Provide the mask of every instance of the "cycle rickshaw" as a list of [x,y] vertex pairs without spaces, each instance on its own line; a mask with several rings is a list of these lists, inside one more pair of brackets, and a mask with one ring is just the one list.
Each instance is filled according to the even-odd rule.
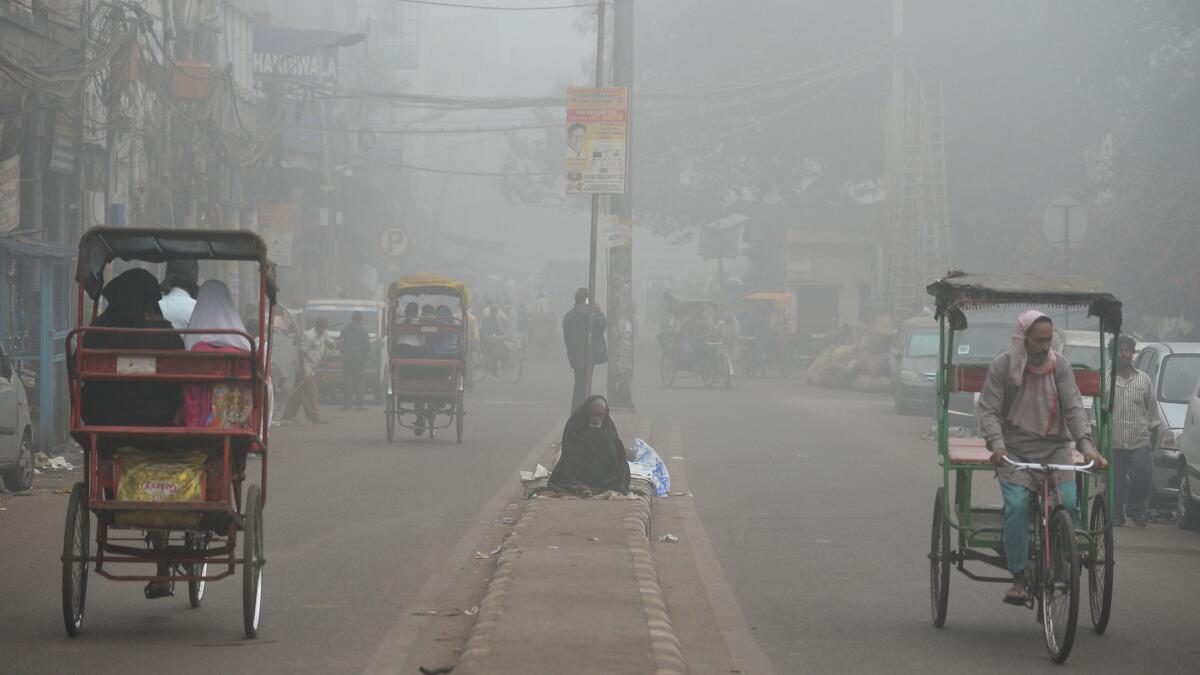
[[698,376],[706,388],[718,384],[727,389],[732,386],[732,365],[727,351],[715,332],[714,319],[718,306],[714,300],[677,291],[668,291],[663,295],[669,318],[657,340],[663,351],[660,364],[660,378],[663,385],[668,388],[673,386],[680,374]]
[[[1097,451],[1112,464],[1112,409],[1116,381],[1103,334],[1119,335],[1122,319],[1121,302],[1096,283],[1081,277],[1042,277],[1030,275],[965,274],[956,271],[926,288],[935,299],[940,338],[936,401],[938,455],[944,482],[935,495],[929,558],[932,621],[937,628],[945,625],[951,567],[978,582],[1011,582],[1011,576],[991,576],[969,569],[967,563],[980,563],[1006,570],[1002,532],[1002,508],[978,505],[972,502],[972,478],[976,472],[993,472],[989,450],[981,438],[951,438],[948,401],[952,392],[981,392],[992,355],[971,355],[969,345],[957,345],[956,336],[967,328],[967,311],[1000,307],[1086,308],[1090,317],[1096,317],[1101,338],[1101,364],[1110,364],[1098,370],[1073,364],[1078,387],[1083,397],[1093,397]],[[1111,471],[1097,471],[1074,450],[1074,466],[1012,464],[1040,475],[1042,488],[1030,501],[1030,610],[1036,605],[1049,656],[1061,664],[1070,654],[1077,622],[1081,571],[1088,571],[1088,598],[1093,630],[1103,634],[1111,614],[1114,564]],[[1075,523],[1057,497],[1057,483],[1049,478],[1056,470],[1075,470],[1081,522]]]
[[[256,638],[260,622],[263,578],[263,515],[267,484],[271,331],[264,329],[261,344],[244,332],[217,329],[189,330],[94,327],[106,268],[115,259],[156,263],[185,259],[258,262],[259,326],[270,326],[276,295],[273,264],[267,259],[267,247],[256,234],[238,231],[96,227],[84,232],[79,245],[76,327],[67,337],[71,435],[84,451],[83,480],[73,485],[68,503],[62,558],[62,612],[68,635],[78,635],[84,619],[89,567],[108,580],[167,583],[173,596],[175,582],[187,583],[190,606],[200,607],[207,583],[234,575],[240,566],[243,580],[243,627],[247,638]],[[222,406],[220,421],[206,427],[167,426],[151,427],[98,425],[84,421],[81,409],[85,384],[105,382],[172,383],[213,386],[213,407]],[[244,336],[251,351],[197,351],[86,347],[88,335],[130,336],[135,334],[220,333]],[[246,470],[248,456],[260,457],[258,482],[247,485]],[[156,574],[126,573],[129,564],[157,564]],[[94,549],[90,541],[91,514],[96,518]],[[91,320],[85,323],[85,300],[91,298]]]
[[752,333],[741,338],[742,342],[739,361],[747,376],[753,378],[766,377],[770,368],[777,369],[782,378],[789,377],[792,357],[790,351],[791,335],[795,332],[791,312],[792,295],[785,292],[756,292],[745,296],[742,303],[747,309],[747,321],[741,325],[743,333]]
[[417,274],[396,280],[390,287],[387,314],[388,347],[389,351],[385,413],[387,440],[393,441],[397,425],[412,430],[418,437],[427,431],[433,439],[437,431],[455,425],[457,442],[462,443],[464,427],[464,390],[469,349],[467,313],[470,303],[469,289],[462,282],[432,274]]

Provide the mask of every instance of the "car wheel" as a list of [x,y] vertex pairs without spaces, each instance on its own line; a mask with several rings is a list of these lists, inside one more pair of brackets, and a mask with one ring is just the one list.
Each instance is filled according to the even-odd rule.
[[1193,530],[1200,529],[1200,509],[1195,504],[1185,466],[1183,470],[1184,474],[1181,478],[1177,498],[1177,515],[1176,522],[1178,526],[1183,529]]
[[2,477],[5,487],[11,492],[20,492],[29,490],[32,486],[34,471],[34,460],[30,432],[25,430],[22,439],[15,465],[10,470],[3,472]]

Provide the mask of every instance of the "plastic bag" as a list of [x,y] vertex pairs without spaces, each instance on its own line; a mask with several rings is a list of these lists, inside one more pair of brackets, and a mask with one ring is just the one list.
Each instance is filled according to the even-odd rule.
[[121,468],[116,498],[121,501],[148,502],[196,502],[204,499],[206,453],[202,451],[165,453],[159,452],[152,453],[135,450],[123,450],[114,455]]
[[634,460],[629,462],[631,474],[649,479],[653,484],[655,496],[665,496],[670,488],[670,477],[665,465],[652,447],[640,438],[635,438],[629,449],[634,453]]

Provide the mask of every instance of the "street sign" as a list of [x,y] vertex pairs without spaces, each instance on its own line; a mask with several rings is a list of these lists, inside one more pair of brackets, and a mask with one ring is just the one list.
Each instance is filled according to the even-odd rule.
[[293,262],[293,247],[296,227],[299,215],[297,203],[265,204],[258,205],[258,224],[260,232],[264,234],[267,241],[269,255],[276,265],[282,268],[290,267]]
[[628,93],[627,88],[570,88],[567,93],[565,178],[567,194],[624,194],[626,187],[626,156]]
[[1083,239],[1087,231],[1088,221],[1086,210],[1078,201],[1070,197],[1060,197],[1045,208],[1043,219],[1044,235],[1052,243],[1060,246],[1069,241],[1068,246],[1073,246]]
[[383,232],[381,246],[385,255],[394,256],[402,256],[407,249],[408,243],[408,239],[405,231],[401,229],[390,229]]

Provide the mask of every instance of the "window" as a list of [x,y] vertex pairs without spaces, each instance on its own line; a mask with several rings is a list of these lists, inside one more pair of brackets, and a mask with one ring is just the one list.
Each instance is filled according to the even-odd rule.
[[1200,379],[1200,354],[1175,354],[1164,358],[1159,396],[1159,401],[1174,403],[1187,403],[1190,396]]
[[935,331],[915,331],[909,336],[906,356],[911,357],[937,357],[939,352],[939,334]]

